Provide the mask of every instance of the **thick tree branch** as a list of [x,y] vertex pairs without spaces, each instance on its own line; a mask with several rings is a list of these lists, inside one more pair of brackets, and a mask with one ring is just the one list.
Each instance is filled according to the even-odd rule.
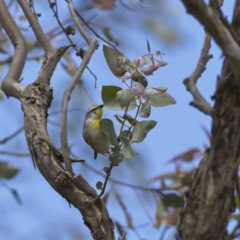
[[6,93],[4,94],[18,98],[19,98],[21,94],[25,87],[21,84],[19,82],[25,63],[27,56],[27,48],[26,43],[23,36],[18,28],[16,24],[13,20],[5,4],[4,0],[0,0],[0,23],[10,39],[14,47],[15,51],[10,68],[7,74],[2,83],[1,89]]
[[219,9],[212,8],[212,7],[207,5],[203,0],[182,0],[188,12],[192,14],[201,23],[214,39],[221,49],[222,49],[223,53],[228,59],[235,76],[240,78],[240,67],[239,69],[240,61],[240,48],[238,44],[234,35],[232,34],[230,25],[229,25]]
[[185,86],[186,84],[187,89],[192,95],[194,99],[190,104],[191,105],[197,108],[201,111],[208,115],[212,115],[212,109],[210,105],[201,94],[196,86],[196,84],[201,75],[205,69],[207,64],[208,60],[212,58],[212,55],[209,55],[209,50],[211,46],[210,44],[211,40],[211,36],[207,33],[205,36],[204,42],[200,57],[198,61],[197,65],[194,71],[188,79],[187,77],[184,81]]
[[[113,223],[109,216],[106,207],[100,199],[96,204],[94,201],[98,196],[96,192],[86,181],[82,176],[77,176],[64,170],[61,164],[62,155],[52,142],[47,133],[47,119],[48,115],[47,111],[51,104],[52,98],[52,90],[49,86],[51,77],[61,57],[69,47],[62,47],[58,49],[53,48],[51,44],[45,36],[36,18],[30,9],[29,5],[23,0],[18,0],[19,3],[27,17],[33,30],[44,49],[46,57],[39,75],[35,82],[25,87],[19,96],[24,114],[24,123],[25,133],[31,156],[43,176],[56,191],[70,203],[79,209],[83,217],[85,225],[89,228],[95,240],[114,240]],[[79,77],[90,58],[93,50],[97,45],[95,41],[91,41],[89,50],[84,57],[82,64],[73,81]],[[72,161],[69,157],[68,161]],[[6,154],[7,152],[1,152]],[[7,30],[12,31],[12,29]]]

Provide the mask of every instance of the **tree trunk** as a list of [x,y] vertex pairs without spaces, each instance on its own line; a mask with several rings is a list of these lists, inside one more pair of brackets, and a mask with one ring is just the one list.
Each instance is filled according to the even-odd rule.
[[[183,240],[218,240],[227,238],[227,233],[226,229],[229,219],[229,215],[235,208],[234,190],[236,181],[236,172],[240,163],[240,79],[233,71],[234,66],[232,65],[228,57],[224,61],[222,72],[222,76],[218,80],[217,89],[214,96],[215,102],[212,115],[213,119],[212,124],[212,142],[211,147],[206,153],[195,173],[189,188],[186,193],[186,204],[180,214],[177,228],[178,232],[178,239]],[[239,12],[240,6],[240,1],[236,0],[236,4],[232,26],[229,25],[228,29],[232,34],[239,45],[239,36],[240,16]],[[198,14],[202,14],[200,9],[193,9],[184,1],[187,8],[197,18],[212,35],[216,41],[216,35],[208,24],[204,25],[204,22]]]

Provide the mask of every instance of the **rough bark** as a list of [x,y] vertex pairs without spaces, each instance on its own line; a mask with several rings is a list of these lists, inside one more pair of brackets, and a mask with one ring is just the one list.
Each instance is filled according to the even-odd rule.
[[[13,62],[4,81],[2,88],[6,95],[13,96],[21,101],[22,109],[24,113],[24,125],[26,137],[29,148],[33,161],[37,166],[42,175],[57,192],[71,204],[77,208],[82,215],[85,224],[90,230],[94,240],[115,240],[114,229],[113,223],[104,204],[101,200],[95,201],[98,196],[96,192],[81,175],[76,175],[64,169],[61,163],[63,156],[56,148],[49,137],[47,131],[47,123],[48,109],[51,105],[53,90],[49,87],[51,78],[56,67],[61,57],[69,47],[62,47],[58,49],[54,48],[46,37],[34,14],[25,0],[17,0],[24,13],[37,39],[43,48],[46,55],[40,74],[35,82],[25,87],[18,81],[25,63],[26,55],[25,43],[20,30],[16,31],[17,26],[8,11],[4,0],[0,0],[0,23],[10,38],[15,48],[15,53],[13,58]],[[81,64],[80,69],[77,73],[81,74],[88,63],[94,51],[97,47],[93,40],[89,39],[93,46],[89,48]],[[66,159],[70,162],[69,156],[64,156],[69,159]]]
[[39,170],[52,187],[71,204],[78,208],[82,215],[85,225],[87,225],[91,231],[94,240],[114,240],[113,228],[113,224],[109,216],[106,208],[102,201],[94,202],[98,195],[96,192],[81,175],[77,176],[64,170],[59,160],[59,154],[43,136],[46,134],[47,110],[50,105],[52,98],[52,89],[44,87],[38,79],[36,82],[26,87],[22,97],[21,98],[22,108],[24,112],[24,119],[26,136],[31,154]]
[[[240,1],[236,1],[233,23],[231,26],[222,21],[222,15],[219,9],[215,9],[209,6],[203,6],[207,11],[218,12],[211,17],[215,17],[213,21],[217,22],[219,29],[225,28],[226,32],[221,34],[212,23],[206,20],[208,16],[204,15],[203,9],[199,9],[199,2],[203,5],[203,1],[194,1],[183,0],[188,11],[196,17],[219,45],[221,47],[226,58],[223,66],[222,75],[219,79],[216,92],[214,96],[215,102],[212,115],[212,141],[211,148],[206,153],[195,173],[189,188],[186,193],[186,204],[180,214],[177,228],[178,232],[178,239],[183,240],[218,240],[227,238],[227,233],[226,229],[228,222],[230,213],[234,210],[234,189],[236,180],[235,176],[240,160],[240,78],[236,66],[237,58],[230,56],[225,52],[228,48],[225,44],[226,36],[231,37],[238,45],[240,37],[239,33],[240,13],[239,15]],[[239,51],[239,45],[237,47]]]

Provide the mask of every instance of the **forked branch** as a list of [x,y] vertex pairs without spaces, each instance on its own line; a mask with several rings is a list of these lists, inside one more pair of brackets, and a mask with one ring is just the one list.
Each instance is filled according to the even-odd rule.
[[199,78],[204,71],[206,67],[207,62],[213,57],[209,54],[209,50],[211,46],[210,43],[211,39],[210,34],[206,33],[203,46],[200,57],[198,61],[197,65],[191,76],[187,78],[184,81],[185,86],[186,84],[187,89],[192,95],[194,99],[194,101],[190,102],[190,106],[191,105],[197,108],[201,111],[208,115],[212,115],[212,109],[210,105],[206,100],[201,94],[196,85]]

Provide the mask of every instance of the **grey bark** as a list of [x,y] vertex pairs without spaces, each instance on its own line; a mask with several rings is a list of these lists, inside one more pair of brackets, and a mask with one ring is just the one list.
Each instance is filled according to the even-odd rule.
[[[34,14],[25,0],[17,0],[20,5],[37,39],[45,51],[46,58],[42,66],[41,72],[36,81],[25,87],[18,81],[25,63],[27,50],[26,50],[22,35],[8,11],[6,6],[4,0],[0,0],[0,23],[10,38],[15,48],[15,52],[12,64],[7,75],[3,81],[2,90],[9,96],[13,96],[21,101],[22,109],[24,113],[24,123],[25,133],[28,145],[33,161],[36,165],[43,176],[56,191],[71,204],[77,208],[82,215],[85,225],[90,229],[93,239],[98,240],[115,240],[113,223],[104,204],[101,200],[95,201],[98,196],[96,192],[81,175],[76,175],[64,169],[61,163],[63,156],[56,148],[49,137],[47,131],[47,124],[48,110],[52,101],[53,89],[49,88],[51,78],[58,63],[64,53],[69,47],[64,47],[57,49],[53,47],[46,37]],[[91,56],[83,60],[84,66],[81,66],[81,73],[87,64]]]
[[219,240],[227,239],[227,233],[226,229],[229,219],[230,213],[234,210],[235,206],[234,192],[236,180],[236,172],[240,163],[240,74],[240,63],[239,44],[240,36],[239,32],[240,22],[240,1],[238,0],[236,2],[232,24],[229,24],[223,16],[220,9],[211,0],[212,6],[206,5],[202,0],[182,0],[188,12],[192,14],[212,36],[223,52],[225,58],[222,70],[222,74],[219,79],[214,97],[215,102],[212,114],[212,142],[211,147],[206,153],[195,173],[186,194],[186,204],[180,214],[177,228],[179,240]]

